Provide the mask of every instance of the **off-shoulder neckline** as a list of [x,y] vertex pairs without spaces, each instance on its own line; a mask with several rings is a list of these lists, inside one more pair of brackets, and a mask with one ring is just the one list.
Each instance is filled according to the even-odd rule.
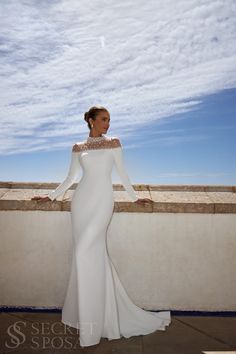
[[[88,140],[88,137],[83,140],[81,140],[77,142],[74,143],[76,144],[84,144],[89,142],[94,143],[92,142],[96,143],[96,141],[114,141],[112,140],[116,139],[120,140],[119,137],[115,136],[107,136],[103,135],[102,138],[103,139],[95,139],[99,137],[91,137],[93,138]],[[99,138],[101,138],[100,136]]]
[[115,136],[109,136],[111,137],[107,137],[100,139],[87,139],[83,141],[78,142],[73,145],[73,151],[77,151],[76,152],[84,150],[97,149],[110,148],[121,147],[121,144],[119,138]]

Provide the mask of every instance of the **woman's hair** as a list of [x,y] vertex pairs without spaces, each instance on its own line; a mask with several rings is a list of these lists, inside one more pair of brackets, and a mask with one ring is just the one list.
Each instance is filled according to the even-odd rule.
[[89,129],[91,129],[91,124],[90,126],[89,118],[93,118],[91,119],[95,120],[98,113],[102,111],[105,111],[109,113],[109,112],[105,107],[98,105],[94,106],[92,106],[88,111],[84,113],[84,119],[88,124]]

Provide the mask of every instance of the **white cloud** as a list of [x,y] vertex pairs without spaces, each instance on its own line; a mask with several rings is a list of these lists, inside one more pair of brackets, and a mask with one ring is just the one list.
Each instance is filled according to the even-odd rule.
[[236,68],[235,21],[236,9],[235,0],[225,0],[205,1],[196,0],[162,1],[127,1],[122,3],[99,1],[88,2],[71,0],[57,1],[15,1],[0,2],[1,12],[0,54],[1,76],[1,99],[0,128],[4,135],[0,142],[0,153],[4,154],[32,150],[32,143],[37,151],[69,145],[88,135],[87,126],[83,119],[83,114],[90,106],[98,103],[107,107],[111,114],[111,129],[116,136],[118,132],[123,136],[140,126],[159,119],[164,119],[172,115],[193,110],[201,101],[201,97],[228,88],[236,87]]

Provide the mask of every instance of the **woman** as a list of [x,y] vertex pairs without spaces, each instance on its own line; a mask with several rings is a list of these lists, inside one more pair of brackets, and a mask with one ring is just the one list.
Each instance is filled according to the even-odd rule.
[[73,251],[71,271],[66,295],[62,311],[62,323],[80,330],[80,343],[82,347],[98,344],[101,338],[116,339],[122,336],[128,338],[134,335],[148,334],[157,330],[165,330],[171,321],[170,311],[150,312],[140,308],[132,302],[120,281],[115,268],[107,252],[106,241],[107,229],[112,217],[114,205],[114,196],[111,177],[112,168],[114,162],[124,186],[132,201],[139,204],[152,203],[150,198],[139,198],[131,184],[124,165],[122,147],[119,138],[105,136],[110,124],[110,114],[104,106],[93,106],[85,113],[84,118],[88,125],[90,132],[86,140],[73,144],[71,162],[68,174],[64,181],[53,191],[46,196],[37,196],[31,199],[47,201],[54,200],[68,189],[75,181],[81,167],[83,174],[74,192],[71,202],[71,216],[73,240]]

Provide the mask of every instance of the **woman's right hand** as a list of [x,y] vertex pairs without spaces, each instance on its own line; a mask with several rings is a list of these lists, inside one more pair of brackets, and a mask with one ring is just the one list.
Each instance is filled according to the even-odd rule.
[[53,201],[47,196],[35,196],[30,199],[32,200],[37,200],[45,202],[48,201]]

